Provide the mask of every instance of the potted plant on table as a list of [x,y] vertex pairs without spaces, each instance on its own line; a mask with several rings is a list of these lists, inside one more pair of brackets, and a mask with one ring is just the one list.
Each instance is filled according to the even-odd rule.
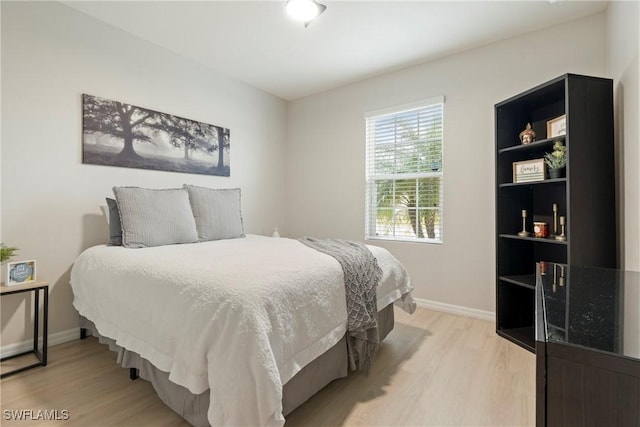
[[0,264],[2,267],[0,270],[1,274],[0,275],[0,282],[6,279],[5,269],[4,264],[14,256],[18,249],[14,247],[9,247],[2,243],[0,243]]
[[567,148],[563,145],[562,141],[555,141],[553,147],[553,151],[550,153],[545,153],[544,158],[545,164],[547,165],[549,172],[549,178],[560,178],[565,176],[566,165],[567,161]]
[[18,249],[18,248],[13,247],[9,247],[2,243],[0,243],[0,263],[3,263],[9,260],[14,256]]

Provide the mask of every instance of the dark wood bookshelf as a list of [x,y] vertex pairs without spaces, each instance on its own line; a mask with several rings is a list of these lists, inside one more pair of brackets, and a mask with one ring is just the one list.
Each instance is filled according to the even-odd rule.
[[535,353],[535,331],[533,326],[528,327],[515,328],[499,330],[498,334],[520,346],[534,353]]
[[500,188],[517,187],[536,185],[540,185],[556,183],[565,183],[567,178],[555,178],[551,179],[547,177],[546,179],[539,181],[526,182],[516,183],[511,182],[500,184],[499,185]]
[[[534,353],[535,275],[536,263],[541,261],[615,268],[617,261],[615,198],[614,144],[613,131],[613,81],[608,79],[571,74],[566,74],[508,99],[495,105],[496,172],[496,329],[498,334]],[[567,164],[564,178],[549,179],[547,172],[543,181],[513,183],[513,162],[544,158],[545,153],[551,152],[556,140],[561,140],[567,148]],[[523,237],[517,235],[522,229],[522,210],[527,210],[526,227],[532,234],[534,221],[548,222],[551,235],[553,232],[553,203],[558,205],[558,215],[566,218],[565,234],[567,239],[563,241],[553,238]],[[554,137],[547,137],[547,122],[563,115],[566,120],[566,134]],[[529,122],[536,133],[536,140],[529,144],[520,144],[519,135]],[[559,223],[556,232],[560,232]]]
[[533,290],[535,287],[536,278],[535,275],[516,275],[512,276],[499,276],[499,280],[511,283],[516,285],[525,287]]
[[523,236],[508,234],[500,234],[499,237],[504,238],[522,240],[533,241],[539,243],[545,243],[554,244],[567,245],[567,241],[557,240],[554,238],[527,237]]
[[544,139],[528,144],[522,144],[508,147],[498,150],[498,154],[521,151],[532,151],[543,148],[549,150],[557,140],[564,142],[566,136],[559,136],[557,137]]

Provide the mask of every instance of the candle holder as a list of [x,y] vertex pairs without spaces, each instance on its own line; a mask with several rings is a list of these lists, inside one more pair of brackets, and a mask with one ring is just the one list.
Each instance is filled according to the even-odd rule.
[[557,236],[558,234],[558,205],[554,203],[552,207],[553,211],[553,227],[552,231],[551,236]]
[[522,210],[522,231],[518,232],[518,236],[525,237],[526,237],[530,236],[530,234],[526,229],[526,222],[527,212],[526,210]]
[[543,261],[539,261],[540,275],[543,276],[547,274],[547,263]]
[[565,232],[566,219],[565,216],[560,216],[559,218],[561,230],[561,234],[556,236],[555,237],[556,240],[565,241],[567,240]]

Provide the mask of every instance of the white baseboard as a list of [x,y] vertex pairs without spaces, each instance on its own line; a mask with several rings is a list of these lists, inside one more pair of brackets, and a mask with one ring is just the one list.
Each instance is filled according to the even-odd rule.
[[[48,335],[48,347],[79,339],[80,335],[80,328],[78,327]],[[22,342],[0,346],[0,357],[3,358],[31,350],[33,347],[33,338]],[[40,349],[42,344],[42,338],[40,338],[39,343]]]
[[462,306],[449,304],[436,301],[429,300],[413,297],[418,307],[420,307],[445,312],[468,317],[495,322],[496,318],[494,312],[476,309]]

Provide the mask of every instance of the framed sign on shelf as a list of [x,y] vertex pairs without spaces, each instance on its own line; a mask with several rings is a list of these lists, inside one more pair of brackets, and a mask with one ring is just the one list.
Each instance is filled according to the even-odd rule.
[[5,279],[6,286],[12,286],[30,282],[36,280],[36,260],[26,260],[28,261],[8,262],[7,265],[7,276]]
[[545,180],[545,167],[544,158],[530,160],[513,162],[513,183],[519,183],[541,181]]
[[566,114],[561,116],[560,116],[548,121],[547,124],[547,138],[552,138],[566,135]]

